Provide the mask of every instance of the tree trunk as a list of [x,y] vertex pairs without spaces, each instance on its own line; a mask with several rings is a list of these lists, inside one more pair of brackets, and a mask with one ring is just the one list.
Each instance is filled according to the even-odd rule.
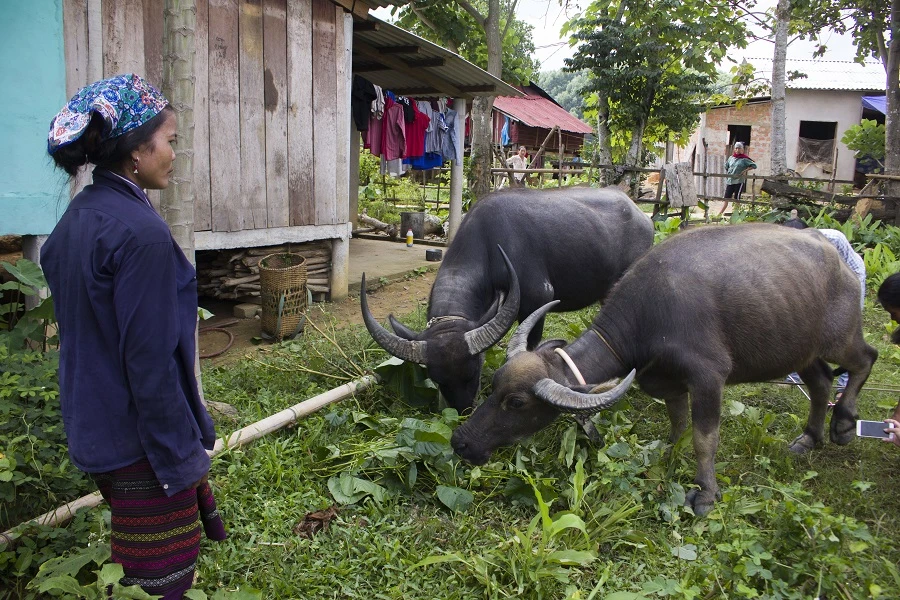
[[[626,167],[641,167],[642,144],[643,136],[646,126],[646,119],[642,119],[634,125],[631,140],[625,162]],[[626,171],[625,177],[630,195],[634,198],[639,198],[639,189],[641,174],[637,172],[630,171]]]
[[787,172],[786,149],[786,130],[785,97],[786,63],[788,32],[791,10],[790,0],[779,0],[776,9],[775,43],[772,73],[772,119],[771,168],[773,174],[781,175]]
[[[194,126],[193,110],[194,98],[194,42],[196,19],[196,0],[166,0],[163,48],[163,90],[175,112],[178,137],[178,142],[175,147],[176,157],[169,187],[162,191],[160,198],[160,213],[169,226],[174,238],[188,259],[195,264],[192,174],[193,170]],[[195,371],[201,396],[203,395],[200,379],[199,344],[195,344]]]
[[163,70],[163,88],[176,116],[178,139],[175,149],[176,155],[170,186],[161,193],[160,207],[162,215],[168,224],[176,241],[190,261],[194,262],[194,235],[192,178],[193,168],[193,136],[194,126],[193,111],[194,89],[194,41],[196,9],[194,0],[165,0],[165,15]]
[[[471,130],[470,187],[477,200],[491,191],[491,168],[493,156],[491,148],[492,140],[492,112],[493,97],[478,97],[473,100]],[[483,22],[485,32],[488,55],[487,60],[487,72],[498,78],[502,78],[502,41],[500,27],[500,17],[501,11],[500,0],[488,0],[488,12]]]
[[[600,165],[612,165],[611,133],[609,127],[609,115],[610,111],[608,97],[605,93],[599,91],[598,98],[597,147],[596,153],[598,161]],[[607,186],[613,184],[613,170],[601,168],[599,172],[599,182],[601,186]]]
[[[891,32],[891,40],[887,52],[886,68],[887,72],[886,91],[887,112],[886,119],[885,174],[900,176],[900,0],[892,0],[891,7],[889,28]],[[888,180],[885,189],[885,194],[891,196],[900,196],[900,182]]]
[[491,116],[493,97],[486,97],[480,96],[473,99],[471,114],[471,144],[469,170],[469,186],[477,200],[491,191],[491,180],[492,152],[491,145],[492,137]]

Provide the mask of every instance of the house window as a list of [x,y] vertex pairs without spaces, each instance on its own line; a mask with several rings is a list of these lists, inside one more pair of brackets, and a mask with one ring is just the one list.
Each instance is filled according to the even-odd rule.
[[830,172],[831,167],[834,159],[835,141],[837,122],[800,121],[797,160],[798,170],[802,172],[802,167],[808,165],[814,165]]
[[745,147],[749,148],[751,140],[751,126],[747,125],[727,125],[728,135],[728,144],[726,148],[726,155],[732,155],[734,144],[739,141],[744,143]]

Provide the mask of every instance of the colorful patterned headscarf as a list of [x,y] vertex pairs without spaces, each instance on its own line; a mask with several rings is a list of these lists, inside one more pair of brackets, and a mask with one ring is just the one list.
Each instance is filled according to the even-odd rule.
[[136,74],[123,74],[96,82],[79,90],[76,94],[56,116],[51,123],[48,139],[48,152],[52,154],[61,147],[73,142],[81,136],[90,122],[92,113],[96,112],[103,118],[106,124],[103,134],[103,140],[117,137],[142,125],[161,112],[169,102],[160,91]]

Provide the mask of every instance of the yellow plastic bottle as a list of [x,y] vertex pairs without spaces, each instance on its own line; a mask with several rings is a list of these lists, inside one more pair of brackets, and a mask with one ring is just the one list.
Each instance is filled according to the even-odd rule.
[[413,232],[410,228],[406,234],[406,246],[408,247],[412,247],[414,239]]

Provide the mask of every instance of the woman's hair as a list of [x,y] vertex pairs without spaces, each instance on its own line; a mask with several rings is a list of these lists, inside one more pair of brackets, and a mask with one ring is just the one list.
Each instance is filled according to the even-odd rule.
[[114,138],[101,139],[106,124],[99,114],[93,113],[89,124],[81,136],[71,143],[57,149],[51,156],[56,166],[66,172],[70,177],[74,177],[82,166],[88,163],[114,170],[129,158],[133,151],[148,143],[166,120],[163,115],[173,112],[172,106],[166,106],[161,112],[140,126]]
[[734,143],[734,149],[736,150],[739,148],[743,150],[745,147],[744,143],[739,141]]
[[895,273],[886,278],[877,291],[877,297],[878,301],[883,307],[900,308],[900,273]]

